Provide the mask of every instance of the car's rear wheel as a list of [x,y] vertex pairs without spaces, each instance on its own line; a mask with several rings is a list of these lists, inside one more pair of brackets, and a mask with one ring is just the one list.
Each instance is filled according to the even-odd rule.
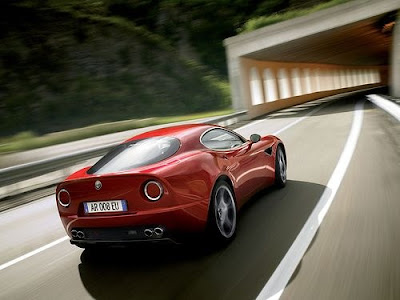
[[211,199],[209,215],[209,228],[211,236],[219,242],[225,243],[230,241],[234,236],[236,231],[236,227],[237,215],[236,206],[234,194],[230,185],[226,182],[221,180],[217,182],[214,188]]
[[286,159],[282,146],[278,146],[276,154],[275,165],[275,185],[281,188],[285,186],[286,185],[287,173],[287,166]]

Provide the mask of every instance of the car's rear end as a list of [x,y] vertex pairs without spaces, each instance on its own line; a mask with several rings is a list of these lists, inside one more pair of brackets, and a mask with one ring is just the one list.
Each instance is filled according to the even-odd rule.
[[57,187],[57,204],[62,222],[68,234],[71,238],[71,242],[80,246],[95,244],[112,244],[148,240],[152,241],[170,239],[174,240],[180,233],[201,231],[204,229],[207,212],[207,203],[199,197],[175,192],[167,181],[150,175],[134,174],[119,174],[103,176],[90,176],[85,178],[66,180]]
[[[163,137],[158,137],[132,141],[122,144],[104,157],[92,167],[83,169],[77,172],[58,185],[56,193],[59,213],[63,224],[73,244],[83,247],[98,244],[118,244],[139,241],[151,241],[174,240],[181,234],[200,231],[204,230],[207,220],[209,191],[205,188],[196,190],[196,184],[202,181],[194,175],[190,178],[183,174],[182,170],[195,170],[190,165],[190,158],[183,163],[179,152],[180,142],[177,138]],[[204,171],[198,171],[204,176]]]

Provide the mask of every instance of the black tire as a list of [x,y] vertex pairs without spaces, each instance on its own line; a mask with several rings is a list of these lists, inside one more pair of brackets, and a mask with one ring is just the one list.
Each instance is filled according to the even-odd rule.
[[237,214],[236,203],[234,193],[231,187],[226,181],[220,180],[216,184],[213,190],[212,195],[210,200],[210,204],[208,222],[208,232],[211,238],[218,243],[225,244],[231,241],[234,237],[236,232]]
[[286,185],[287,177],[287,163],[285,154],[282,148],[282,146],[278,146],[275,159],[275,184],[277,187],[282,188]]

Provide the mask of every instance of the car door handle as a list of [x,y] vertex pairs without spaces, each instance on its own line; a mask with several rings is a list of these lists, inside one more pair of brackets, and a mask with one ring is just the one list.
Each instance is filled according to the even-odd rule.
[[228,157],[225,155],[223,155],[222,158],[226,160],[228,160]]

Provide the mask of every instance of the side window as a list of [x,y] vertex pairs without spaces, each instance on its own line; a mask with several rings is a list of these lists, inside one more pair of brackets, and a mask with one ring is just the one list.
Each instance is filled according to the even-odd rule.
[[245,141],[239,136],[232,132],[226,130],[220,129],[212,129],[204,134],[201,139],[202,144],[208,148],[216,150],[228,150],[242,145]]

